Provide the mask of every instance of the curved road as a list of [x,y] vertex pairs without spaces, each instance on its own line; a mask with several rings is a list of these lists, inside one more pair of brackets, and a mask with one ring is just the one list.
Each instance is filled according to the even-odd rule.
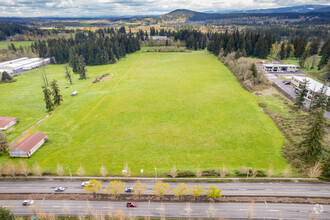
[[[286,182],[278,183],[234,183],[187,183],[188,187],[195,185],[202,185],[206,189],[212,185],[219,187],[222,191],[222,195],[270,195],[293,196],[300,196],[323,197],[330,197],[330,183],[284,183]],[[49,193],[54,192],[55,187],[60,186],[66,187],[65,193],[83,193],[84,191],[81,185],[82,181],[73,180],[75,181],[36,181],[38,180],[30,181],[24,181],[18,180],[16,181],[0,181],[0,193]],[[147,188],[146,193],[151,194],[155,182],[148,181],[146,182]],[[178,183],[169,183],[171,189],[177,187]],[[135,182],[126,182],[126,187],[132,187]],[[103,181],[102,184],[103,189],[110,183]]]
[[0,204],[10,209],[15,215],[22,216],[32,215],[34,210],[35,210],[39,207],[47,213],[55,213],[58,215],[86,215],[95,214],[104,216],[110,214],[114,216],[117,210],[121,210],[128,216],[143,217],[147,216],[157,218],[164,216],[167,218],[185,218],[189,217],[194,218],[216,218],[245,219],[249,215],[254,218],[270,219],[276,219],[280,218],[289,219],[304,219],[309,218],[313,215],[319,219],[329,219],[330,213],[330,206],[326,206],[299,204],[265,204],[229,203],[217,203],[212,205],[205,203],[193,203],[189,204],[181,203],[177,203],[139,202],[136,208],[126,208],[125,203],[123,202],[76,201],[53,201],[55,200],[35,201],[34,205],[28,207],[22,206],[21,201],[17,200],[0,200]]

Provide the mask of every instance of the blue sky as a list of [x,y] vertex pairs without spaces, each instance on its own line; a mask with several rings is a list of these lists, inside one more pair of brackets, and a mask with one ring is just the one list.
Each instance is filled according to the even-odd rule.
[[0,0],[0,16],[18,16],[27,17],[50,16],[67,16],[71,17],[86,16],[117,16],[150,15],[157,15],[166,13],[176,9],[189,9],[203,12],[204,11],[238,10],[255,9],[275,8],[309,4],[329,4],[329,0],[245,0],[182,0],[178,1],[174,0]]

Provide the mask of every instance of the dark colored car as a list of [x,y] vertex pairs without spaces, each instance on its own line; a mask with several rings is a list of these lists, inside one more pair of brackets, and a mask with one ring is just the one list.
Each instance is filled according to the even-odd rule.
[[284,81],[282,82],[286,85],[290,85],[291,83],[291,81]]
[[126,207],[137,207],[137,204],[136,203],[128,202],[126,205]]

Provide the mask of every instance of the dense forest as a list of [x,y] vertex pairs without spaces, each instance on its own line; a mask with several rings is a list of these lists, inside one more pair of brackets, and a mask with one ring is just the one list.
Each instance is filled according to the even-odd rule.
[[46,41],[37,41],[32,44],[32,48],[38,53],[40,57],[55,57],[56,63],[66,63],[75,56],[82,56],[87,65],[98,65],[105,64],[109,62],[115,62],[125,55],[136,51],[140,49],[140,43],[138,38],[131,33],[126,33],[125,28],[120,28],[117,32],[112,28],[108,28],[106,29],[99,29],[95,32],[90,31],[86,32],[80,31],[76,33],[74,38],[64,39],[65,38],[57,39],[49,39]]
[[253,56],[263,58],[267,58],[268,54],[269,55],[272,44],[275,43],[275,38],[270,34],[262,34],[257,32],[253,32],[241,33],[237,30],[232,33],[228,33],[228,30],[224,33],[216,33],[212,35],[210,41],[208,45],[208,50],[218,56],[221,51],[224,56],[234,51],[237,52],[239,56]]

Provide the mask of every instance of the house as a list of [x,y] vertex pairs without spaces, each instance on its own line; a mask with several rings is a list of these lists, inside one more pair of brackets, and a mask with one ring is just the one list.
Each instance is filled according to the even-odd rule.
[[294,65],[285,64],[281,63],[261,63],[260,65],[263,69],[264,71],[271,72],[297,72],[298,70],[298,66]]
[[315,93],[317,93],[321,91],[324,86],[325,88],[325,93],[329,98],[330,94],[330,88],[327,86],[308,77],[293,76],[291,82],[291,84],[295,87],[299,89],[305,80],[307,81],[307,88],[308,92],[306,98],[310,100],[314,94]]
[[37,133],[34,133],[28,137],[9,151],[10,157],[29,157],[45,143],[48,139],[47,135],[40,132],[35,132]]
[[5,130],[7,129],[16,123],[17,123],[17,118],[13,117],[0,117],[0,130]]

